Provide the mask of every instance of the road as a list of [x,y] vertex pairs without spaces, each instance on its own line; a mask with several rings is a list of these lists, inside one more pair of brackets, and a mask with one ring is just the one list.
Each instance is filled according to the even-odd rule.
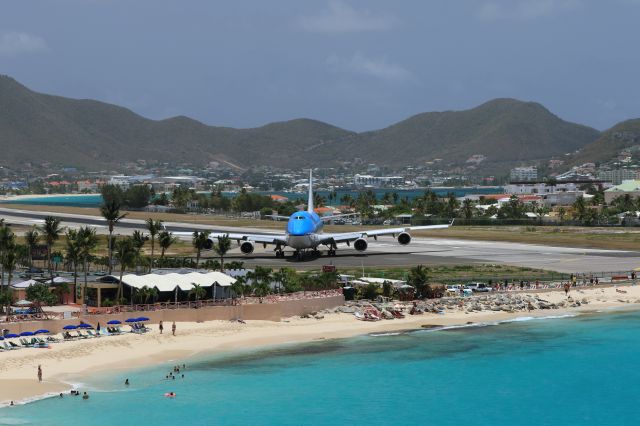
[[[401,246],[390,237],[380,237],[378,241],[370,240],[369,249],[364,253],[360,253],[348,247],[340,246],[336,257],[309,257],[302,261],[296,261],[289,256],[284,259],[276,259],[271,248],[256,247],[256,251],[250,256],[242,255],[235,246],[228,255],[228,260],[243,260],[247,266],[262,265],[276,268],[286,266],[302,269],[317,268],[325,264],[332,264],[341,267],[357,268],[362,267],[406,267],[421,264],[443,264],[492,263],[546,269],[565,273],[580,272],[627,271],[640,267],[640,253],[633,251],[606,250],[549,246],[518,243],[487,241],[478,241],[442,238],[414,238],[409,246]],[[26,225],[41,224],[43,218],[47,213],[0,208],[0,218],[4,218],[8,223]],[[168,222],[164,224],[168,230],[174,232],[192,232],[195,228],[223,232],[227,231],[261,233],[263,232],[254,228],[210,227],[185,223]],[[65,226],[75,227],[83,225],[93,225],[101,233],[106,233],[107,229],[104,220],[95,216],[55,214],[63,218]],[[124,219],[118,225],[116,233],[123,235],[129,234],[136,229],[145,230],[144,220]]]

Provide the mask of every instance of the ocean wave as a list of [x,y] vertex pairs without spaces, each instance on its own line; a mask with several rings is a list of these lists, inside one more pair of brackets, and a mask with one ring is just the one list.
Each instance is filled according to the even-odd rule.
[[368,335],[371,337],[377,337],[394,336],[406,334],[406,332],[386,332],[382,333],[372,333]]
[[22,425],[31,423],[29,421],[17,418],[0,418],[0,425]]

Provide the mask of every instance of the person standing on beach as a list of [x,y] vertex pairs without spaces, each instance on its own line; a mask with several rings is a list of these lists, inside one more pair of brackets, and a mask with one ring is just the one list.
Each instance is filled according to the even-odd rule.
[[159,323],[159,329],[161,335],[163,332],[163,322],[162,319]]
[[39,383],[40,382],[42,382],[42,370],[41,365],[38,365],[38,369],[37,374]]
[[172,335],[175,336],[176,329],[176,325],[175,320],[172,324]]
[[567,297],[568,295],[568,293],[571,286],[569,283],[567,283],[564,286],[564,290]]

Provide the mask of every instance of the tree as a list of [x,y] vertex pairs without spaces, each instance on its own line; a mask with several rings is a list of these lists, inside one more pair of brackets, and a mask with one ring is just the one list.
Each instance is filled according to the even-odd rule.
[[48,267],[50,278],[53,282],[52,259],[52,250],[53,246],[58,239],[60,235],[63,231],[63,229],[60,225],[62,219],[52,216],[48,216],[44,218],[44,223],[41,229],[44,235],[45,240],[47,247]]
[[194,283],[192,283],[193,287],[192,288],[189,292],[189,298],[192,294],[194,296],[194,300],[197,302],[203,297],[206,295],[206,289],[201,286],[201,285]]
[[137,248],[140,255],[136,260],[135,265],[137,271],[138,268],[140,259],[142,255],[142,250],[146,241],[148,241],[149,237],[145,235],[142,231],[136,230],[132,233],[132,237],[133,241]]
[[122,278],[127,267],[131,267],[134,263],[139,251],[135,243],[131,237],[125,237],[125,238],[118,240],[115,245],[115,255],[120,264],[120,270],[119,283],[117,297],[118,303],[123,297],[123,289]]
[[33,266],[33,258],[32,254],[40,239],[40,235],[38,231],[36,226],[34,225],[31,229],[25,232],[25,241],[29,250],[29,266]]
[[192,243],[197,252],[196,265],[196,269],[200,268],[199,267],[201,255],[202,250],[207,248],[210,243],[208,237],[209,233],[204,231],[194,231],[193,234]]
[[79,256],[83,264],[84,281],[81,294],[81,299],[83,304],[87,302],[85,299],[88,277],[88,262],[91,257],[91,253],[97,245],[98,241],[95,229],[87,226],[79,228],[77,235],[77,240],[79,251]]
[[416,295],[418,298],[423,297],[427,286],[428,276],[429,269],[423,265],[418,265],[411,268],[409,272],[408,280],[408,284],[413,286],[416,290]]
[[461,211],[462,214],[465,219],[468,220],[472,219],[474,214],[474,209],[473,202],[470,198],[465,198],[462,204]]
[[587,215],[587,209],[585,201],[583,197],[579,196],[573,204],[572,206],[573,208],[573,215],[574,219],[576,219],[580,221],[584,221]]
[[247,273],[247,279],[251,279],[254,295],[260,298],[260,300],[270,292],[270,285],[272,278],[272,270],[273,269],[259,266],[256,266],[254,270]]
[[38,283],[27,287],[26,292],[26,298],[34,304],[36,308],[45,314],[45,319],[47,316],[42,309],[42,305],[46,305],[50,306],[56,303],[56,296],[52,293],[47,285],[42,283]]
[[[77,289],[77,275],[78,264],[80,261],[81,256],[80,253],[81,249],[79,245],[77,231],[73,229],[71,229],[66,232],[66,237],[65,256],[68,262],[72,262],[74,281],[74,289]],[[74,304],[76,301],[77,290],[74,293]]]
[[233,292],[235,296],[237,296],[244,297],[246,286],[246,281],[245,277],[238,276],[240,277],[237,277],[235,282],[231,285],[231,289]]
[[231,240],[226,234],[217,238],[218,242],[212,247],[216,253],[220,258],[220,262],[221,266],[220,268],[221,272],[224,272],[224,257],[231,247]]
[[109,260],[108,273],[110,274],[112,273],[113,245],[113,231],[116,224],[128,214],[120,214],[121,201],[116,200],[106,201],[105,199],[105,203],[101,206],[100,210],[102,215],[105,219],[107,221],[109,233],[108,240],[108,256]]
[[454,193],[449,193],[447,199],[445,210],[446,217],[453,218],[456,216],[456,212],[460,206],[460,204],[456,197]]
[[171,232],[165,231],[163,231],[159,233],[158,238],[159,244],[161,248],[161,258],[164,258],[166,250],[174,243],[176,242],[176,239]]
[[147,231],[148,229],[151,241],[151,268],[153,268],[154,262],[154,252],[156,235],[163,229],[163,222],[159,220],[154,220],[150,218],[146,220]]
[[0,220],[0,266],[1,270],[0,275],[0,286],[4,286],[4,273],[5,275],[4,259],[8,250],[15,242],[15,235],[11,231],[9,227],[4,223],[4,220]]

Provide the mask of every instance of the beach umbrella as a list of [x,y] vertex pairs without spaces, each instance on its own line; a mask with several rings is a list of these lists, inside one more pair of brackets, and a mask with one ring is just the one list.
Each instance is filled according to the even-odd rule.
[[89,328],[93,328],[93,326],[90,326],[92,325],[85,323],[83,323],[79,325],[78,328],[83,328],[87,329]]
[[14,333],[10,333],[6,335],[5,338],[14,338],[19,337],[19,335]]
[[121,324],[121,321],[117,320],[111,320],[107,322],[107,324],[112,325],[116,325]]
[[149,321],[151,320],[147,317],[139,317],[138,320],[138,321],[142,322],[145,321]]
[[50,333],[50,331],[46,329],[40,329],[36,331],[35,334],[46,334]]
[[133,323],[138,322],[138,318],[129,318],[124,321],[128,323]]
[[30,331],[24,331],[26,332],[22,332],[21,331],[20,336],[32,336],[36,333],[34,333]]
[[74,330],[78,328],[77,326],[73,325],[67,325],[63,327],[63,329],[68,330]]
[[0,341],[4,340],[4,337],[0,336]]

